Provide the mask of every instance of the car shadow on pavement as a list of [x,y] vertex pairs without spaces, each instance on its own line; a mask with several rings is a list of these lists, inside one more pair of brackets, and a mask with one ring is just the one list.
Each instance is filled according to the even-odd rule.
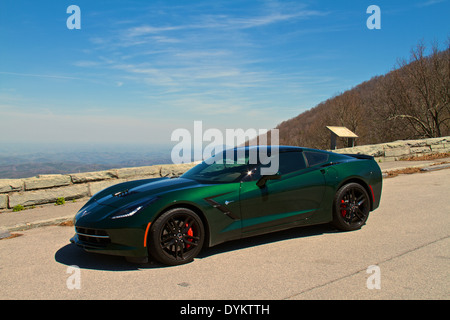
[[76,245],[70,243],[59,249],[55,254],[54,259],[59,263],[70,266],[76,266],[82,269],[91,269],[109,271],[126,271],[139,270],[141,264],[134,264],[127,261],[123,257],[91,253],[85,251]]
[[223,243],[213,247],[204,249],[197,257],[203,259],[214,255],[237,250],[283,241],[292,239],[316,236],[328,233],[336,233],[341,232],[329,224],[322,224],[324,225],[303,226],[266,234],[244,238]]
[[[129,262],[123,257],[100,254],[86,252],[82,249],[74,244],[70,243],[62,247],[56,252],[54,257],[56,262],[69,266],[76,266],[82,269],[91,269],[107,271],[128,271],[157,268],[174,268],[177,266],[167,266],[150,260],[148,263],[133,263]],[[316,236],[327,233],[333,233],[340,232],[331,226],[326,224],[324,225],[319,225],[299,227],[267,234],[235,240],[217,245],[213,247],[204,249],[195,259],[207,259],[208,257],[223,253],[287,240],[291,239]]]

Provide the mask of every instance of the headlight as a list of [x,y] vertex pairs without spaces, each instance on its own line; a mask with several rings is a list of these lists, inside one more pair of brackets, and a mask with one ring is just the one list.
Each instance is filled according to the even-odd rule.
[[148,199],[144,201],[139,201],[138,203],[130,204],[130,206],[115,213],[109,218],[113,219],[118,219],[123,218],[130,217],[134,215],[138,212],[147,207],[159,198],[157,197],[153,197],[155,198]]

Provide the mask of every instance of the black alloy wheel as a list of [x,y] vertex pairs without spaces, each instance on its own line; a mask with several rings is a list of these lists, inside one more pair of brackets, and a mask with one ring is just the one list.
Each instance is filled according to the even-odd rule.
[[191,210],[186,208],[176,208],[163,213],[152,225],[148,240],[149,246],[149,254],[159,262],[169,265],[178,265],[190,262],[196,257],[201,250],[203,245],[205,233],[203,223],[197,214]]
[[333,215],[333,222],[334,226],[341,230],[350,231],[360,229],[366,222],[368,218],[370,210],[370,198],[365,188],[357,183],[350,183],[341,187],[337,192],[334,200]]

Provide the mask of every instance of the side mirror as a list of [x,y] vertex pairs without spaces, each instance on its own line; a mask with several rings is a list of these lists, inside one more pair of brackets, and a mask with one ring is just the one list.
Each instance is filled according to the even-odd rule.
[[269,180],[277,180],[281,178],[281,175],[279,174],[276,174],[272,175],[267,175],[263,176],[257,181],[256,185],[260,188],[262,188],[266,186],[266,182]]

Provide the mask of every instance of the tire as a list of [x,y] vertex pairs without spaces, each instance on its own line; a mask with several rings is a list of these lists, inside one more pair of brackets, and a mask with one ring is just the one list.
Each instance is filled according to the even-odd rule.
[[148,239],[149,247],[148,245],[149,254],[156,260],[167,265],[178,265],[190,262],[198,255],[202,248],[204,242],[205,234],[204,227],[202,221],[196,213],[189,209],[185,208],[176,208],[163,213],[151,226]]
[[351,231],[359,229],[365,224],[368,218],[370,210],[370,199],[368,194],[364,187],[357,183],[348,183],[340,188],[335,195],[333,206],[333,225],[340,230],[347,231]]

